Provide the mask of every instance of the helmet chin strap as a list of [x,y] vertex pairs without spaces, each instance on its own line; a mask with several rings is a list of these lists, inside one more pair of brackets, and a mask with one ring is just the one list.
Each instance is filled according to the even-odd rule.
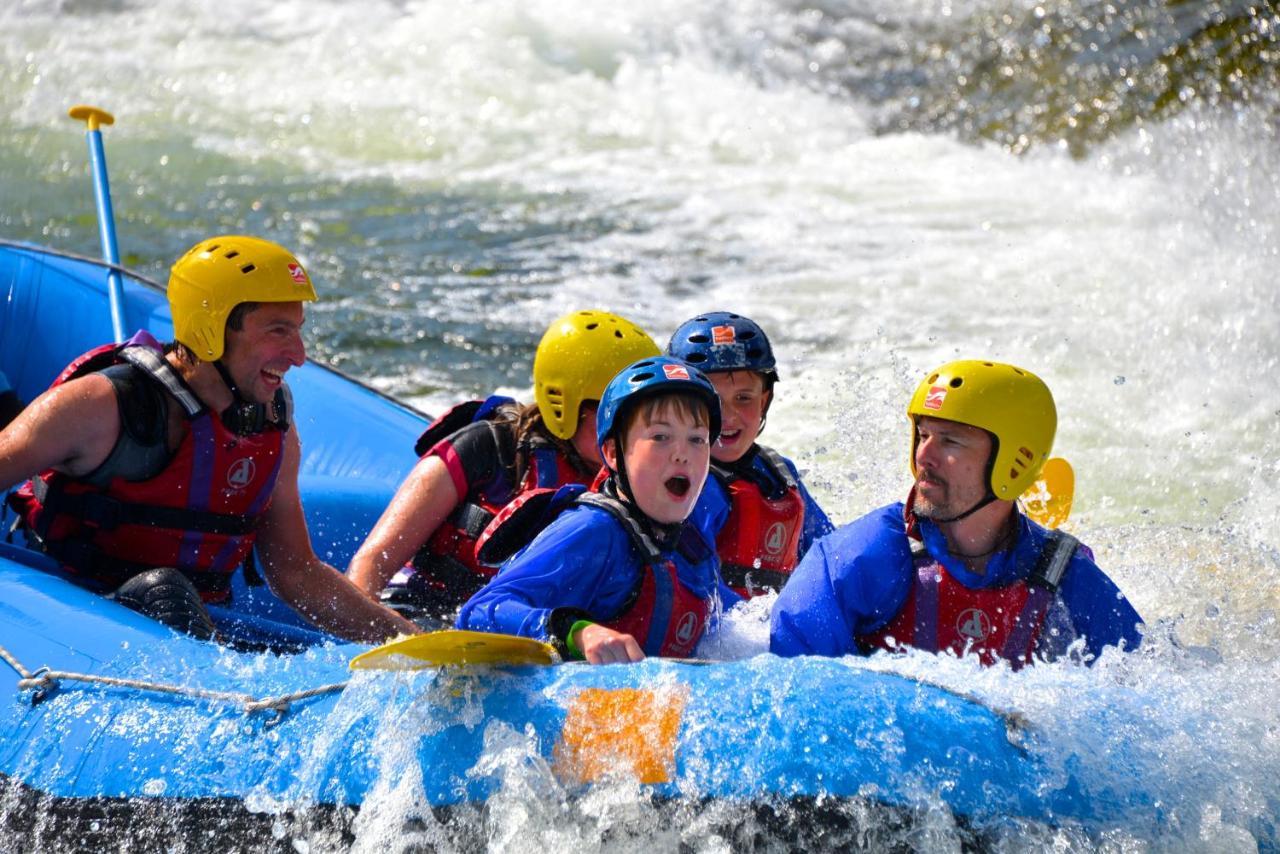
[[641,510],[633,495],[622,454],[619,452],[617,456],[617,468],[613,472],[613,485],[607,479],[601,490],[606,492],[612,485],[614,494],[613,496],[633,508],[638,521],[662,548],[672,548],[678,540],[684,526],[684,522],[674,523],[661,523],[653,519]]
[[986,495],[973,506],[969,509],[957,515],[944,519],[934,518],[930,519],[936,524],[943,524],[956,522],[964,519],[968,517],[982,509],[998,499],[989,488]]
[[221,360],[217,360],[212,363],[230,392],[233,399],[231,404],[220,413],[220,418],[227,429],[240,436],[248,436],[260,433],[272,423],[268,416],[268,409],[267,405],[252,403],[246,399]]

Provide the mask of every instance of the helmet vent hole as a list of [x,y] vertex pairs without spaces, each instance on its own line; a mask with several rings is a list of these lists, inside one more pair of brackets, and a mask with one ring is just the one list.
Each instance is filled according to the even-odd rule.
[[585,328],[588,330],[594,330],[598,328],[599,324],[595,322],[586,325]]
[[621,330],[614,329],[614,333],[615,337],[621,340],[624,336]]
[[700,353],[691,353],[686,356],[684,360],[685,361],[691,364],[701,364],[707,361],[707,355]]
[[929,376],[928,382],[932,384],[932,383],[936,382],[939,377],[939,373],[935,373]]
[[228,259],[233,259],[240,254],[237,250],[233,249],[226,253],[225,257]]
[[950,380],[949,384],[951,388],[959,388],[963,385],[964,381],[962,377],[955,377]]
[[[737,336],[740,340],[747,341],[756,337],[754,331],[748,330],[740,331]],[[755,353],[759,353],[758,349]]]
[[250,263],[245,265],[240,268],[243,274],[247,274],[253,272],[256,268],[255,264]]
[[709,343],[710,339],[707,335],[701,334],[697,334],[689,337],[689,343],[702,344]]

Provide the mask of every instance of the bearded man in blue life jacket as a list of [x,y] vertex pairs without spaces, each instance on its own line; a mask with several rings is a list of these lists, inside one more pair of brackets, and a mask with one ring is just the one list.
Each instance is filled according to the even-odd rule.
[[931,372],[917,388],[907,409],[912,426],[911,470],[916,480],[906,502],[885,506],[825,537],[808,553],[782,591],[772,613],[771,650],[780,655],[841,655],[907,648],[977,655],[985,665],[1005,661],[1016,668],[1037,659],[1052,659],[1073,648],[1091,662],[1107,646],[1136,647],[1141,640],[1139,615],[1111,580],[1097,566],[1090,551],[1069,535],[1041,527],[1020,512],[1015,501],[1035,480],[1050,453],[1058,420],[1050,389],[1033,373],[1010,365],[981,361],[956,361]]
[[322,629],[346,638],[373,642],[417,629],[409,622],[360,593],[342,574],[315,556],[297,491],[301,451],[283,375],[305,362],[303,303],[317,299],[310,277],[294,256],[278,245],[251,237],[224,235],[198,243],[173,266],[168,288],[176,342],[163,348],[145,332],[122,344],[101,347],[80,357],[0,434],[0,492],[27,477],[32,478],[9,497],[32,543],[59,561],[74,580],[179,630],[205,639],[215,635],[205,604],[228,601],[231,575],[255,547],[268,582],[279,596]]

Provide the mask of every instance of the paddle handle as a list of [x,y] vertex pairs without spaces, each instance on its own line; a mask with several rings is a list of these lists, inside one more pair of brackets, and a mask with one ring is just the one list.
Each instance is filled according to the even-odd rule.
[[[106,160],[100,126],[114,124],[114,118],[110,113],[88,105],[78,105],[71,108],[68,113],[71,118],[85,122],[87,126],[86,134],[91,164],[103,257],[113,268],[119,266],[119,256]],[[124,341],[126,334],[123,285],[119,272],[114,268],[108,271],[108,297],[114,338],[116,342]]]

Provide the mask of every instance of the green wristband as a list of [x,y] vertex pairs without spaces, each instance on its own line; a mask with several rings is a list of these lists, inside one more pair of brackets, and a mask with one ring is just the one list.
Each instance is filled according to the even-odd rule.
[[573,623],[565,639],[565,647],[572,657],[579,660],[585,659],[585,656],[574,640],[575,633],[588,626],[595,625],[595,623],[589,620],[579,620]]

